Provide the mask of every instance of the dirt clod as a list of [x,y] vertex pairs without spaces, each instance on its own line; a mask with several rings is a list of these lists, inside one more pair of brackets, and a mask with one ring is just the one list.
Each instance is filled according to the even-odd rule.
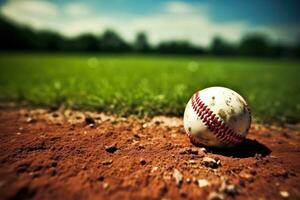
[[276,172],[272,172],[272,176],[276,177],[280,177],[287,178],[289,177],[289,172],[285,170],[280,170]]
[[182,154],[192,154],[197,155],[198,153],[198,149],[194,147],[185,147],[187,148],[180,149],[179,153]]
[[250,173],[243,171],[238,175],[242,178],[242,179],[248,181],[249,182],[253,182],[254,180],[254,176]]
[[142,158],[141,160],[140,158],[140,163],[141,165],[145,165],[146,164],[146,160]]
[[86,116],[85,119],[86,124],[91,125],[91,124],[95,124],[95,120],[90,116]]
[[104,181],[104,176],[100,176],[96,179],[99,181]]
[[117,146],[114,144],[110,145],[109,145],[105,147],[105,150],[109,153],[113,153],[118,150]]
[[215,169],[219,167],[220,166],[220,162],[219,160],[208,157],[204,157],[202,160],[202,164],[207,167]]
[[237,186],[233,185],[234,184],[230,184],[226,186],[224,190],[225,193],[229,195],[234,196],[238,194],[238,191]]
[[239,191],[237,186],[228,182],[228,181],[223,180],[221,187],[220,186],[219,191],[227,195],[234,196],[240,193],[239,192]]

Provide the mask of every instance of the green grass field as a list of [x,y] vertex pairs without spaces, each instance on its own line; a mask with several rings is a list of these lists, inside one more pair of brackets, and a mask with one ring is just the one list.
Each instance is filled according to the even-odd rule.
[[78,109],[86,109],[110,112],[122,115],[134,114],[145,115],[165,114],[172,115],[182,115],[185,105],[189,98],[195,91],[211,86],[223,86],[231,88],[242,94],[248,101],[256,120],[267,122],[273,121],[282,122],[300,122],[300,61],[263,59],[191,57],[169,56],[162,57],[158,56],[112,55],[101,56],[88,54],[84,55],[78,54],[15,54],[1,53],[0,58],[0,101],[4,102],[11,101],[36,106],[48,106],[55,107],[61,105]]

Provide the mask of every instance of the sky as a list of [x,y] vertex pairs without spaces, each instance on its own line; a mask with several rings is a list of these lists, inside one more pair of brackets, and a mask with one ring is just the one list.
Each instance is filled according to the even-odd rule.
[[82,1],[76,0],[71,1],[65,0],[0,0],[0,13],[6,17],[18,23],[30,26],[38,30],[46,29],[56,31],[69,37],[73,37],[83,33],[92,33],[98,35],[102,33],[107,29],[112,29],[118,32],[125,39],[130,42],[133,41],[137,32],[142,31],[146,32],[149,40],[152,44],[156,44],[164,40],[187,40],[197,45],[208,46],[215,36],[221,36],[230,42],[237,42],[245,35],[253,33],[259,33],[267,35],[272,41],[294,43],[300,39],[300,17],[298,10],[300,6],[299,1],[285,0],[261,0],[257,1],[253,0],[187,0],[86,0]]

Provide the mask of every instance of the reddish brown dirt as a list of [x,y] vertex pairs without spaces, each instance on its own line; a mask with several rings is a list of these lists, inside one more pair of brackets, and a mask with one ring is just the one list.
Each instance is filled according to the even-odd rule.
[[[225,151],[217,150],[210,150],[206,153],[199,148],[192,145],[183,130],[182,125],[170,125],[162,123],[158,117],[156,121],[140,120],[132,117],[127,119],[120,119],[91,114],[66,111],[64,116],[56,112],[20,110],[11,108],[7,109],[1,108],[0,116],[0,199],[185,199],[204,199],[216,197],[230,199],[300,199],[300,134],[299,127],[288,127],[265,126],[254,124],[250,130],[248,139],[241,146],[234,149]],[[220,165],[213,169],[203,165],[203,157],[209,157],[220,161]],[[202,187],[198,186],[198,179],[206,179],[210,185]],[[179,172],[177,185],[173,174],[175,169]],[[87,125],[95,120],[95,126]],[[86,115],[93,116],[85,120]],[[166,119],[173,122],[177,119]],[[181,183],[180,174],[184,177]],[[184,151],[186,147],[193,147]]]

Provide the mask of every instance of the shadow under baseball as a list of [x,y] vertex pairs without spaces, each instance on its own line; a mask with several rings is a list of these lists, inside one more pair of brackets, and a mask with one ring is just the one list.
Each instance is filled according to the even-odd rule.
[[215,154],[218,154],[230,157],[243,158],[254,157],[259,156],[263,157],[268,155],[272,152],[268,147],[263,144],[259,143],[257,140],[245,139],[242,144],[238,145],[240,146],[232,147],[227,149],[211,148],[206,147],[208,151]]

